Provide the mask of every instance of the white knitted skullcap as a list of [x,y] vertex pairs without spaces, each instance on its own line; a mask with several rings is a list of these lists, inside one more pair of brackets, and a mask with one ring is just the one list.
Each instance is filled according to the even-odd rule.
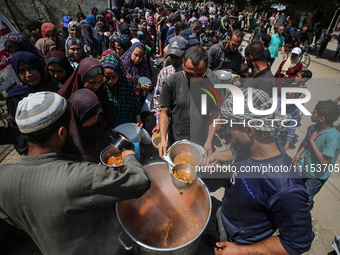
[[38,92],[30,94],[19,102],[17,107],[15,119],[20,131],[23,133],[31,133],[42,129],[50,125],[60,118],[67,108],[67,101],[61,96],[55,93],[51,92]]

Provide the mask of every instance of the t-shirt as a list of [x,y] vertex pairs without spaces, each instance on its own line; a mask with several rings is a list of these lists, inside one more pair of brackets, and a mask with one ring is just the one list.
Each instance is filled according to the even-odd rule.
[[319,130],[317,131],[322,133],[315,141],[317,147],[323,155],[331,158],[330,162],[327,166],[321,165],[316,156],[312,147],[310,146],[301,156],[301,163],[302,167],[307,173],[313,177],[318,178],[322,180],[327,180],[333,171],[334,171],[335,163],[340,153],[340,132],[334,127],[330,129]]
[[[241,245],[250,245],[261,241],[271,236],[278,229],[280,233],[279,237],[282,245],[289,254],[300,254],[309,250],[314,234],[312,230],[311,217],[307,204],[308,195],[301,179],[297,177],[297,173],[291,172],[286,174],[281,172],[273,173],[268,172],[263,174],[258,174],[259,178],[248,178],[245,172],[242,179],[239,174],[229,182],[225,188],[225,193],[222,202],[222,211],[221,215],[223,225],[227,233],[236,244]],[[233,165],[238,170],[245,167],[251,168],[267,166],[277,167],[286,166],[288,167],[292,165],[292,159],[280,148],[281,154],[274,157],[258,161],[245,152],[241,154],[236,155]]]
[[272,95],[272,88],[276,86],[274,77],[270,70],[269,66],[268,68],[264,69],[259,72],[255,74],[250,78],[247,79],[243,87],[245,88],[250,87],[263,90],[264,91],[271,97]]
[[[208,125],[209,113],[218,109],[213,100],[208,95],[207,100],[207,115],[201,115],[201,108],[202,104],[201,99],[201,95],[206,93],[197,87],[191,86],[190,85],[185,78],[182,71],[174,74],[168,77],[165,83],[159,98],[159,103],[164,107],[171,109],[171,123],[172,133],[174,141],[185,139],[192,141],[201,145],[203,145],[206,139],[206,134]],[[211,83],[210,86],[214,86]]]
[[277,34],[275,34],[271,36],[271,40],[268,48],[271,54],[271,58],[277,58],[278,56],[278,54],[279,48],[285,45],[284,38],[282,35],[280,36]]

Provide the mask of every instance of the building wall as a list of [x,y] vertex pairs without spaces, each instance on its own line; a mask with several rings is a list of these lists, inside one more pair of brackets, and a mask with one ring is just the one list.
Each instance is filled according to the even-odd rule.
[[[20,0],[7,0],[21,28],[26,28],[26,23],[28,19],[32,18],[37,19],[43,22],[50,22],[56,25],[58,29],[63,16],[71,16],[75,21],[75,16],[78,11],[82,10],[85,15],[91,14],[91,8],[95,6],[100,10],[103,10],[108,7],[108,0],[98,0],[96,1],[84,0]],[[0,4],[0,10],[13,25],[14,21],[11,16],[5,4]]]

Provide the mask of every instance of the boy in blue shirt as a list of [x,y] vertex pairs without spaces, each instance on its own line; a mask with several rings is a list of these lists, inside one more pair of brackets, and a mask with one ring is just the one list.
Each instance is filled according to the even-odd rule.
[[336,103],[329,100],[327,101],[319,101],[312,112],[311,120],[316,123],[308,128],[307,136],[305,139],[305,143],[298,152],[293,159],[293,163],[297,164],[300,160],[302,171],[302,176],[309,196],[308,201],[310,211],[314,203],[313,198],[318,193],[333,171],[335,171],[339,166],[335,163],[340,153],[340,132],[332,124],[339,118],[340,112]]

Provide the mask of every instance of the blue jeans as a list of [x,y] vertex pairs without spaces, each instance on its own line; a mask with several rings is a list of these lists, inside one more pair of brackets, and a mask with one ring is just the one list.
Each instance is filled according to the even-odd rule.
[[[304,184],[306,188],[308,195],[308,201],[307,203],[309,207],[309,209],[310,211],[313,207],[314,203],[313,199],[315,195],[319,192],[322,187],[327,180],[321,180],[317,178],[312,178],[309,176],[308,178],[307,175],[305,174],[304,173],[303,178]],[[305,178],[306,176],[307,178]]]

